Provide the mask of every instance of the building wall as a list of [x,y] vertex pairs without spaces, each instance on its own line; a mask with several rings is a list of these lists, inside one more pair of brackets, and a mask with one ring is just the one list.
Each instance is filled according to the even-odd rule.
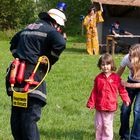
[[102,40],[103,28],[103,23],[98,23],[100,24],[97,24],[98,35],[99,43],[102,44]]

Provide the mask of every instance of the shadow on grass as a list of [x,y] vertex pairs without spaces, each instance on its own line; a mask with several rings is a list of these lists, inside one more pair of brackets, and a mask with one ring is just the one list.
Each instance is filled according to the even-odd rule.
[[[95,133],[92,133],[79,130],[71,131],[63,131],[59,129],[60,130],[56,130],[56,129],[54,130],[49,130],[43,131],[45,130],[40,130],[40,134],[44,136],[45,138],[49,140],[49,139],[53,140],[52,139],[58,140],[62,139],[66,138],[64,139],[81,140],[93,140],[95,137]],[[119,140],[119,134],[115,133],[114,132],[114,136],[113,140]]]
[[66,48],[65,51],[66,52],[79,53],[85,53],[86,55],[86,49],[80,48]]
[[49,139],[53,140],[51,139],[59,140],[63,138],[64,140],[64,138],[66,139],[81,140],[92,140],[94,135],[96,134],[91,134],[91,133],[79,130],[69,131],[63,131],[59,129],[60,130],[56,130],[56,129],[54,130],[49,130],[43,131],[45,130],[40,130],[40,134],[44,136],[45,138],[49,140]]

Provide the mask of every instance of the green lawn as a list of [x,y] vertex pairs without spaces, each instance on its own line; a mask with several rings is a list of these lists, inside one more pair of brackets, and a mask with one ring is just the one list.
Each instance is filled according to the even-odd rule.
[[[93,123],[95,110],[89,111],[86,107],[86,103],[91,91],[93,84],[93,80],[98,73],[100,72],[96,65],[98,60],[99,56],[90,56],[86,54],[85,43],[83,43],[77,38],[72,38],[70,36],[67,44],[67,48],[61,56],[59,61],[53,66],[51,71],[48,75],[46,79],[47,83],[47,105],[43,109],[42,113],[42,117],[38,124],[40,130],[41,140],[94,140],[94,128]],[[5,82],[6,68],[8,67],[9,63],[12,59],[11,53],[9,51],[9,41],[0,41],[0,56],[1,60],[0,65],[0,75],[1,95],[0,108],[1,106],[0,113],[0,140],[12,140],[9,120],[10,118],[10,103],[11,105],[10,98],[6,95],[5,88]],[[119,97],[119,102],[118,109],[115,116],[114,121],[114,140],[118,140],[119,138],[118,132],[120,123],[119,118],[121,101]],[[118,67],[123,55],[115,55],[115,60]],[[128,73],[128,69],[123,77],[126,80]]]

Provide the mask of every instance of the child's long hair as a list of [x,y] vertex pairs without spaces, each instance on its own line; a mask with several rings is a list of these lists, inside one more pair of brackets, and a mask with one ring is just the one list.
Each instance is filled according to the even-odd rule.
[[101,66],[103,63],[107,64],[111,64],[111,71],[115,71],[116,69],[116,68],[112,55],[108,53],[106,53],[102,55],[99,59],[97,66],[101,69]]
[[140,71],[140,44],[135,44],[133,45],[132,45],[129,51],[129,58],[131,62],[133,69],[134,73],[134,77],[133,78],[135,79],[136,74],[138,71],[139,69]]

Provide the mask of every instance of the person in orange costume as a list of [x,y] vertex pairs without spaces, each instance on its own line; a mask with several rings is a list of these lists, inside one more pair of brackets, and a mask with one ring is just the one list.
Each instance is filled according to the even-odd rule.
[[102,4],[100,3],[99,2],[100,6],[100,10],[98,11],[97,12],[95,6],[92,5],[89,10],[88,13],[88,15],[84,18],[83,25],[86,29],[87,32],[86,33],[87,43],[86,41],[87,53],[90,55],[94,55],[92,54],[98,55],[99,53],[99,45],[98,36],[97,27],[97,23],[105,21],[104,20],[102,16],[103,8],[102,9]]

